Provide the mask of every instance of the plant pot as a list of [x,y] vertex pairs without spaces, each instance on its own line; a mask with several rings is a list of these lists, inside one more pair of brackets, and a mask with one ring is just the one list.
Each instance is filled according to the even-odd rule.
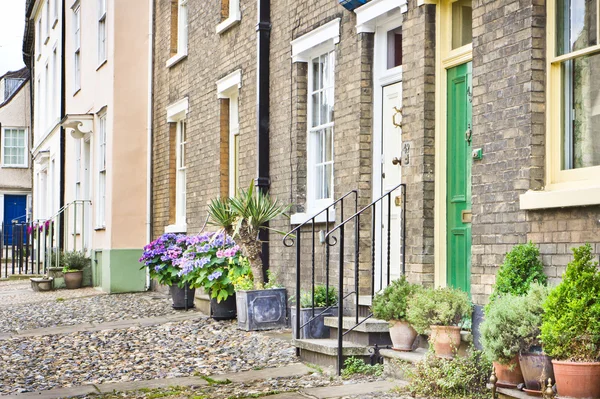
[[227,299],[223,300],[219,303],[216,298],[210,298],[210,309],[211,317],[216,320],[230,320],[236,318],[236,294],[234,294],[229,296]]
[[[330,334],[330,328],[324,324],[324,318],[326,317],[339,315],[337,305],[330,308],[325,311],[326,307],[318,307],[314,308],[314,312],[315,318],[309,322],[309,320],[313,317],[312,308],[300,308],[300,326],[304,325],[300,331],[300,339],[314,339],[329,338]],[[291,307],[290,317],[293,337],[296,338],[296,307]]]
[[170,286],[170,292],[172,297],[174,309],[189,309],[194,308],[195,289],[190,287],[186,284],[184,288],[180,288],[179,286],[175,285]]
[[600,362],[574,362],[551,360],[554,367],[554,373],[556,377],[556,386],[559,397],[565,397],[581,399],[600,399]]
[[239,291],[236,292],[236,300],[238,320],[238,328],[247,331],[253,331],[283,328],[286,326],[286,292],[285,288],[277,288],[275,289]]
[[541,350],[531,350],[527,352],[524,352],[519,355],[519,362],[527,390],[541,392],[545,389],[548,378],[555,380],[551,358],[545,354]]
[[497,386],[507,388],[516,388],[520,384],[524,382],[523,374],[520,367],[519,362],[518,356],[515,356],[510,363],[506,364],[501,364],[493,361],[493,366],[496,373],[497,381]]
[[[390,325],[389,332],[393,345],[392,349],[399,351],[412,351],[413,345],[415,341],[418,334],[409,322],[402,320],[391,320]],[[460,340],[460,334],[459,337]]]
[[52,287],[53,279],[51,278],[47,278],[41,277],[43,278],[31,278],[30,280],[33,291],[38,292],[48,291],[52,290],[53,286]]
[[65,284],[67,289],[76,289],[81,288],[82,284],[83,276],[83,271],[71,271],[67,272],[64,272],[64,278]]
[[459,347],[461,342],[460,327],[454,326],[437,326],[431,325],[431,334],[430,338],[432,342],[436,356],[442,358],[454,358],[455,354]]

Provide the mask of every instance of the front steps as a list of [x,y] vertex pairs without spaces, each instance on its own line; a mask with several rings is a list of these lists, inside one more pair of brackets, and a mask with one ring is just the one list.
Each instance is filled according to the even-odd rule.
[[[338,348],[338,343],[337,339],[329,338],[331,339],[308,339],[292,340],[292,344],[296,346],[300,351],[300,359],[306,362],[327,367],[336,367]],[[347,341],[344,341],[342,351],[343,359],[350,357],[355,357],[363,359],[367,362],[370,355],[369,350],[367,346]]]
[[[389,333],[389,323],[386,321],[370,318],[361,324],[344,336],[345,341],[353,342],[365,346],[373,346],[376,344],[379,346],[384,346],[391,345],[391,341]],[[338,317],[325,317],[324,324],[330,328],[330,338],[337,338],[338,324]],[[356,319],[353,317],[343,317],[343,331],[346,331],[356,325]]]

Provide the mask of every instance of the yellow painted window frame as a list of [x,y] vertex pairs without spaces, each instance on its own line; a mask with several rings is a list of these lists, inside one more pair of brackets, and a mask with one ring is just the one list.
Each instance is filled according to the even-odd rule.
[[[562,169],[564,149],[564,141],[562,135],[563,118],[562,107],[562,101],[563,97],[560,64],[565,61],[600,52],[600,44],[559,56],[556,56],[556,28],[557,24],[556,15],[556,0],[547,0],[547,55],[546,59],[547,65],[547,91],[546,95],[547,109],[546,115],[547,129],[546,164],[546,191],[566,189],[572,189],[596,187],[600,186],[600,166],[566,170]],[[600,203],[600,196],[597,202]]]

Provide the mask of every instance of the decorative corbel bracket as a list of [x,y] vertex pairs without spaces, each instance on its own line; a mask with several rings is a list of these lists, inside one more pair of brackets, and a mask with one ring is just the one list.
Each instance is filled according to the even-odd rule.
[[71,136],[76,139],[80,139],[89,137],[93,131],[93,126],[94,118],[93,114],[70,114],[65,116],[61,122],[61,126],[67,129],[71,129]]

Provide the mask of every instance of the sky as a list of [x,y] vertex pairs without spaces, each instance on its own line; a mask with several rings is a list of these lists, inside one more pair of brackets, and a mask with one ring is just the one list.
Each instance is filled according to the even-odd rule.
[[18,70],[24,66],[22,59],[22,41],[24,28],[25,14],[25,0],[0,0],[0,76],[9,71]]

